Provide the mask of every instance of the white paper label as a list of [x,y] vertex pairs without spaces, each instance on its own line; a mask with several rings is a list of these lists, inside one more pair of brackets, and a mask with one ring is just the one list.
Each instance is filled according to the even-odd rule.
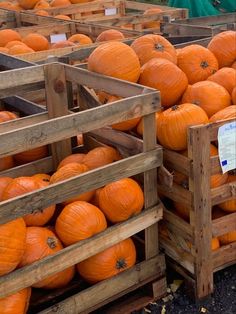
[[233,122],[225,124],[219,128],[218,133],[218,141],[219,147],[218,147],[220,163],[221,164],[222,172],[224,173],[228,171],[232,170],[236,168],[236,122]]
[[67,34],[52,34],[54,35],[50,35],[50,39],[51,43],[56,43],[62,41],[67,40],[66,35]]
[[115,8],[109,8],[105,9],[105,15],[107,16],[116,15],[117,13],[117,9]]

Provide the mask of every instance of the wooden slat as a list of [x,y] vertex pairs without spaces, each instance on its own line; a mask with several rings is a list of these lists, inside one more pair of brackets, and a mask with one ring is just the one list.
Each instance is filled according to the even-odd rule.
[[235,264],[236,258],[236,242],[233,242],[233,243],[223,246],[219,249],[215,251],[212,253],[213,257],[213,263],[214,271],[217,271],[230,265]]
[[8,97],[3,99],[4,103],[7,103],[7,105],[13,107],[14,109],[15,110],[20,112],[24,114],[25,115],[32,115],[45,112],[45,106],[40,105],[32,102],[28,100],[22,98],[22,97],[17,96],[15,97]]
[[189,176],[191,169],[191,160],[188,158],[184,156],[179,153],[165,149],[164,148],[163,155],[164,159],[164,163],[169,169],[178,171],[185,175]]
[[182,203],[187,206],[190,207],[192,206],[193,202],[193,193],[190,191],[180,186],[175,183],[172,184],[174,185],[170,188],[166,187],[168,186],[163,186],[159,184],[157,185],[158,191],[159,192],[174,201]]
[[218,187],[211,190],[211,196],[212,204],[213,206],[221,203],[228,200],[234,199],[236,196],[236,180],[235,182],[231,182]]
[[178,230],[179,234],[186,238],[191,237],[193,237],[193,228],[190,224],[186,222],[182,219],[170,211],[166,209],[164,211],[163,217],[164,219],[168,224],[169,227],[170,225],[177,230]]
[[5,68],[10,70],[11,69],[23,68],[26,67],[32,66],[35,64],[21,60],[20,59],[13,56],[6,55],[2,54],[0,54],[0,65],[5,67]]
[[162,216],[162,210],[160,205],[149,209],[134,217],[124,222],[108,228],[108,229],[92,237],[92,238],[81,241],[62,250],[53,255],[47,257],[21,269],[19,269],[11,273],[0,278],[0,297],[4,297],[31,285],[47,277],[63,270],[88,258],[102,251],[142,230],[159,221]]
[[204,47],[207,47],[212,38],[213,37],[210,37],[206,38],[195,40],[189,42],[177,44],[175,46],[176,49],[180,49],[192,44],[198,44]]
[[217,237],[219,236],[236,230],[236,213],[230,213],[232,214],[228,214],[220,218],[213,220],[212,229],[212,233],[213,237]]

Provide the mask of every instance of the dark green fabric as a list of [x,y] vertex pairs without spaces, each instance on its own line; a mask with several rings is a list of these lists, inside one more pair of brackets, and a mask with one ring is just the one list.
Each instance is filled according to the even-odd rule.
[[218,9],[223,11],[221,12],[225,12],[228,13],[236,11],[236,0],[220,0],[218,5],[215,7]]
[[189,17],[212,16],[210,15],[219,15],[220,13],[213,5],[211,0],[169,0],[168,3],[169,6],[179,8],[185,8],[189,9]]

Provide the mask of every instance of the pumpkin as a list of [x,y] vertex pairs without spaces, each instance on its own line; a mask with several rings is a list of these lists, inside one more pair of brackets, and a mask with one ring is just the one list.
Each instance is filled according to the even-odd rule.
[[56,232],[58,236],[64,245],[68,246],[82,240],[89,238],[98,233],[104,231],[107,227],[107,223],[104,215],[101,210],[97,207],[89,203],[81,201],[77,201],[65,206],[56,221]]
[[71,0],[72,5],[73,4],[77,4],[91,2],[95,0]]
[[220,68],[230,66],[236,59],[236,51],[235,47],[236,39],[236,32],[234,31],[226,31],[218,34],[214,36],[208,45],[208,49],[216,56]]
[[9,49],[8,53],[10,54],[8,55],[19,55],[28,53],[32,53],[35,52],[33,49],[25,45],[15,45],[10,48]]
[[231,66],[231,68],[235,69],[236,71],[236,61],[234,61]]
[[[158,28],[159,30],[160,26],[160,21],[154,20],[156,21],[149,21],[142,24],[142,25],[144,29],[153,28]],[[150,8],[146,10],[145,10],[143,14],[144,15],[148,15],[157,14],[162,12],[162,9],[158,8]]]
[[74,43],[67,40],[62,40],[64,41],[60,41],[51,45],[51,49],[63,48],[70,47],[76,47],[76,45]]
[[232,95],[231,96],[233,105],[236,106],[236,87],[235,87],[232,92]]
[[0,53],[8,54],[9,53],[9,49],[4,47],[0,47]]
[[34,7],[34,9],[45,9],[50,8],[50,4],[46,1],[44,0],[41,0],[37,1],[37,2]]
[[220,242],[218,238],[217,237],[215,237],[213,238],[212,239],[211,245],[212,251],[214,251],[220,248]]
[[84,158],[86,154],[80,153],[76,153],[78,154],[72,154],[64,158],[59,164],[57,168],[58,169],[59,169],[64,166],[70,163],[83,163]]
[[97,189],[96,189],[94,194],[91,200],[90,199],[90,203],[96,206],[97,207],[99,207],[99,195],[102,189],[102,187]]
[[179,100],[186,89],[188,85],[188,81],[186,76],[184,72],[171,62],[165,59],[159,58],[154,58],[146,63],[146,64],[142,66],[141,73],[139,81],[140,84],[158,89],[161,94],[161,102],[163,107],[169,107],[175,104]]
[[95,255],[77,264],[77,269],[79,273],[84,279],[90,283],[95,283],[112,277],[130,268],[135,264],[136,260],[136,251],[135,246],[131,238],[129,238],[123,241],[122,241],[107,249],[102,252]]
[[28,47],[22,42],[17,40],[13,40],[13,41],[8,42],[5,47],[6,48],[10,49],[11,48],[14,46],[19,45],[23,45],[21,46]]
[[42,173],[39,173],[32,176],[32,177],[36,179],[40,179],[39,180],[47,183],[48,182],[49,184],[50,180],[50,175]]
[[71,18],[69,16],[60,14],[53,17],[56,17],[54,18],[65,20],[71,20]]
[[89,44],[92,44],[92,42],[91,38],[83,34],[75,34],[71,36],[68,39],[68,41],[70,41],[77,45],[77,46]]
[[18,118],[16,114],[12,112],[8,111],[0,111],[0,123],[15,119],[17,119]]
[[23,164],[27,163],[44,158],[48,155],[48,151],[47,146],[41,146],[24,152],[19,153],[13,156],[15,161],[19,164]]
[[108,29],[110,30],[106,30],[100,33],[96,39],[96,42],[100,42],[114,40],[120,40],[125,39],[124,35],[120,31],[113,29]]
[[208,77],[207,80],[217,83],[225,88],[229,93],[230,94],[232,93],[233,89],[236,85],[236,70],[233,69],[229,67],[224,67],[219,70],[214,74]]
[[194,84],[188,87],[183,96],[182,101],[183,103],[187,102],[195,104],[202,108],[207,114],[209,118],[217,112],[225,108],[231,104],[231,98],[229,94],[225,88],[214,82],[208,81],[202,81]]
[[8,1],[2,1],[4,2],[0,2],[0,8],[11,10],[12,10],[12,5],[13,7],[12,3],[11,3]]
[[126,178],[110,183],[103,187],[99,194],[99,207],[103,212],[108,220],[114,223],[124,221],[137,214],[141,211],[144,205],[144,195],[142,190],[136,181],[130,178]]
[[21,4],[15,3],[13,5],[12,3],[11,10],[16,11],[20,11],[24,9],[19,5]]
[[194,84],[196,82],[205,80],[211,75],[215,73],[218,69],[218,62],[216,58],[213,53],[206,48],[199,45],[190,45],[181,49],[181,50],[178,54],[178,66],[186,75],[190,84]]
[[45,16],[50,16],[48,12],[44,10],[37,10],[39,11],[35,12],[36,15]]
[[0,225],[0,276],[4,275],[11,272],[17,267],[20,262],[23,255],[25,249],[26,233],[26,228],[24,220],[21,218],[16,219],[5,224]]
[[19,33],[11,29],[2,29],[4,30],[0,30],[0,47],[4,47],[8,42],[15,40],[21,41],[21,37]]
[[47,39],[47,38],[40,34],[34,33],[30,33],[23,38],[22,42],[26,44],[29,47],[35,51],[39,51],[48,50],[49,48],[49,43]]
[[26,314],[28,309],[31,293],[31,289],[30,287],[21,290],[15,293],[4,298],[0,298],[0,313],[3,314]]
[[29,10],[29,9],[33,9],[34,8],[36,4],[39,0],[18,0],[19,5],[24,9]]
[[157,137],[160,144],[169,149],[177,151],[185,150],[187,147],[187,130],[189,126],[197,125],[201,124],[205,124],[209,121],[207,116],[203,109],[193,104],[189,103],[185,103],[177,106],[174,106],[164,111],[159,113],[157,117]]
[[[236,198],[234,198],[234,199],[226,201],[218,205],[220,208],[226,212],[232,213],[230,212],[236,212]],[[227,183],[234,182],[236,181],[236,175],[233,175],[229,174],[228,177],[227,181],[226,181]]]
[[6,170],[11,168],[14,167],[14,161],[12,157],[13,156],[8,156],[0,158],[0,171]]
[[12,182],[13,179],[9,177],[0,177],[0,202],[2,199],[2,195],[4,190],[10,182]]
[[58,7],[67,6],[71,5],[71,4],[70,0],[54,0],[50,2],[50,6],[53,7]]
[[122,158],[118,151],[114,148],[112,147],[107,146],[103,147],[97,147],[89,151],[85,156],[83,162],[89,169],[93,169],[109,164]]
[[[236,105],[231,105],[215,113],[209,120],[210,122],[214,122],[223,120],[232,118],[236,118]],[[236,92],[236,89],[235,90]]]
[[177,64],[177,55],[174,46],[167,40],[163,37],[159,35],[152,34],[148,34],[135,39],[134,41],[131,45],[131,47],[135,52],[140,60],[140,64],[143,65],[153,58],[161,58],[166,59],[170,61],[175,64]]
[[236,241],[236,231],[232,231],[230,232],[225,234],[218,237],[221,245],[226,245]]
[[[139,135],[143,135],[143,118],[141,118],[137,126],[137,132]],[[158,117],[159,112],[156,112],[155,117],[156,122]]]
[[131,47],[121,42],[112,41],[100,45],[91,53],[88,59],[88,70],[102,74],[108,76],[110,76],[132,82],[137,82],[140,74],[140,64],[137,56]]
[[[215,174],[211,176],[211,179],[210,184],[211,188],[215,188],[222,185],[226,183],[228,176],[228,174],[226,173],[222,174],[222,173],[218,174]],[[218,156],[218,150],[214,145],[210,145],[210,156]]]
[[[51,176],[50,180],[50,184],[53,184],[81,174],[86,172],[90,169],[84,164],[77,163],[73,162],[75,163],[70,163],[65,165],[60,168]],[[89,201],[92,197],[94,193],[94,191],[89,191],[82,194],[73,197],[73,198],[63,201],[65,202],[62,203],[67,204],[74,201]]]

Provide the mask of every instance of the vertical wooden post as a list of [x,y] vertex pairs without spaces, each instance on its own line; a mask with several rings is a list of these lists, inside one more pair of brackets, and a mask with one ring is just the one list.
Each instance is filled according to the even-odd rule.
[[193,194],[193,205],[190,212],[190,223],[194,231],[194,241],[193,245],[194,255],[194,263],[196,284],[195,289],[196,299],[199,299],[213,293],[213,269],[211,245],[212,237],[212,224],[210,179],[211,175],[210,154],[210,135],[206,127],[202,127],[193,127],[189,129],[188,148],[188,154],[193,163],[192,166],[192,172],[189,178],[189,187]]
[[[58,117],[63,116],[68,114],[68,107],[67,86],[65,76],[64,64],[55,63],[44,65],[45,79],[45,85],[46,101],[49,119]],[[54,167],[55,169],[61,160],[67,156],[72,153],[71,144],[71,140],[70,138],[51,144],[51,150]]]

